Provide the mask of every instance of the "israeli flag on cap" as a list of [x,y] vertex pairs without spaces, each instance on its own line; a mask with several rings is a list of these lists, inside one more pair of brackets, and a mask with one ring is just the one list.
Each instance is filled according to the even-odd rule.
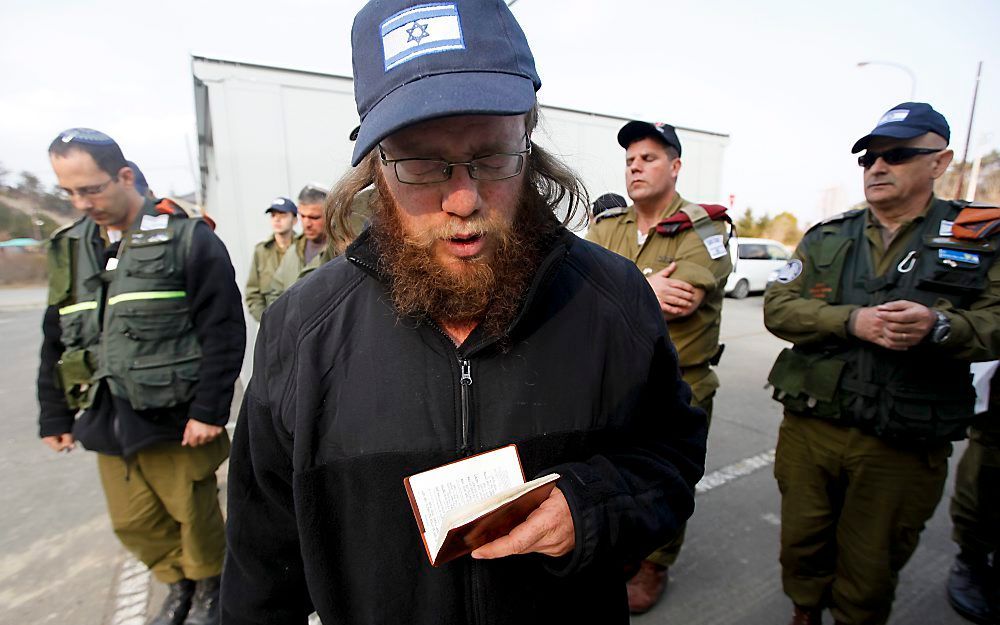
[[908,109],[895,109],[890,111],[889,111],[882,116],[876,125],[878,127],[888,123],[896,122],[900,122],[906,119],[910,112]]
[[384,67],[386,72],[420,56],[465,48],[459,12],[456,5],[452,3],[436,3],[415,6],[395,14],[381,23],[380,27],[384,56]]

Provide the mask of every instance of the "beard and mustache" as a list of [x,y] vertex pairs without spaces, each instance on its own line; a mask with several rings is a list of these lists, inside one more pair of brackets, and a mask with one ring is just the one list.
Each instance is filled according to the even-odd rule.
[[[376,177],[376,190],[371,199],[372,222],[370,232],[379,253],[379,271],[387,277],[393,304],[400,315],[437,323],[478,324],[492,337],[503,337],[517,314],[529,285],[556,233],[559,223],[527,182],[516,200],[515,216],[511,222],[477,213],[468,219],[453,217],[442,225],[417,232],[406,233],[399,215],[400,210],[380,174]],[[488,237],[494,248],[493,255],[456,259],[454,268],[445,266],[434,255],[435,244],[458,234]]]

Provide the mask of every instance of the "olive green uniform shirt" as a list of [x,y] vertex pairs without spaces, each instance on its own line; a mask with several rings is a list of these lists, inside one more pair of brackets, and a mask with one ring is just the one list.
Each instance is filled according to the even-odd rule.
[[[273,234],[268,240],[258,243],[255,247],[246,287],[245,299],[249,312],[259,322],[265,309],[274,300],[265,296],[270,290],[274,276],[283,258],[285,250],[281,250],[277,244]],[[297,246],[302,234],[293,234],[292,241],[289,247]]]
[[[792,256],[804,263],[799,277],[787,283],[776,282],[766,291],[764,306],[765,325],[774,335],[798,345],[814,343],[834,337],[844,340],[848,339],[847,324],[851,314],[859,305],[829,304],[822,300],[801,297],[801,276],[810,273],[810,251],[800,244]],[[989,285],[969,310],[941,308],[950,321],[951,330],[947,341],[936,347],[944,357],[971,361],[990,360],[994,358],[1000,333],[1000,262],[994,262],[988,273]],[[866,236],[875,276],[883,276],[893,266],[903,261],[933,201],[933,196],[924,211],[911,221],[901,224],[886,248],[883,238],[884,230],[870,209],[866,209]]]
[[[640,246],[638,242],[637,216],[634,204],[620,214],[602,218],[588,230],[587,239],[632,260],[646,276],[658,272],[674,261],[678,264],[671,277],[685,282],[705,291],[704,300],[697,310],[689,316],[672,320],[668,324],[669,335],[678,352],[683,379],[691,386],[695,400],[700,402],[711,395],[719,385],[718,379],[707,363],[719,349],[719,334],[725,282],[732,270],[732,264],[728,254],[713,260],[698,233],[692,228],[671,236],[658,235],[653,227],[648,232],[645,242]],[[678,193],[658,217],[658,222],[671,217],[688,203]],[[712,223],[727,243],[728,235],[722,221]]]

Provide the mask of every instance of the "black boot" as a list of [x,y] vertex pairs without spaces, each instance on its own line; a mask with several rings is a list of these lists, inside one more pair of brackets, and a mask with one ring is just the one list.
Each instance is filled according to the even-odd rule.
[[220,589],[220,576],[197,580],[194,595],[191,604],[191,608],[183,625],[219,625],[220,621],[219,601]]
[[992,569],[985,555],[962,551],[956,558],[947,582],[947,591],[950,604],[960,615],[973,622],[986,625],[996,624],[999,617],[997,609],[994,587],[995,582]]
[[159,612],[149,625],[182,625],[189,611],[195,591],[195,582],[188,579],[183,579],[177,582],[168,584],[168,594]]

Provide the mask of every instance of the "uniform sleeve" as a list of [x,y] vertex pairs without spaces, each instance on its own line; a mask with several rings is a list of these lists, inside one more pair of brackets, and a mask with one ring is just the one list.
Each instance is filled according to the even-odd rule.
[[188,417],[204,423],[221,426],[228,422],[234,384],[242,366],[246,339],[246,330],[239,291],[235,281],[235,273],[225,246],[206,224],[200,222],[195,228],[186,266],[186,283],[193,323],[202,353],[199,380]]
[[764,300],[764,320],[766,328],[775,336],[799,345],[821,342],[832,338],[843,340],[847,339],[847,323],[852,311],[860,307],[855,305],[833,305],[821,300],[803,297],[801,293],[804,277],[811,271],[807,238],[797,248],[792,257],[802,263],[801,270],[796,277],[786,283],[776,282],[767,289]]
[[705,412],[691,406],[691,389],[680,378],[677,355],[669,340],[655,297],[637,271],[630,301],[638,301],[647,327],[661,328],[653,342],[646,383],[640,390],[641,395],[637,411],[622,430],[608,433],[608,452],[585,461],[559,465],[551,470],[561,475],[558,485],[566,497],[574,519],[576,546],[572,552],[550,564],[549,569],[557,575],[568,575],[597,560],[610,559],[624,563],[639,561],[674,534],[694,511],[694,487],[704,473],[707,427]]
[[245,299],[248,310],[253,318],[259,322],[264,311],[265,307],[265,300],[259,285],[258,254],[255,249],[250,265],[250,269],[248,279],[246,285],[246,292]]
[[[679,234],[680,239],[674,260],[677,264],[677,268],[670,277],[686,282],[695,287],[710,293],[724,285],[726,279],[732,271],[732,264],[728,254],[724,255],[717,259],[712,259],[704,243],[696,231],[692,228]],[[718,233],[726,238],[726,231],[723,222],[712,221]]]
[[57,381],[56,364],[64,351],[61,336],[58,307],[53,305],[46,308],[42,323],[43,339],[40,354],[40,363],[37,380],[37,395],[40,407],[39,424],[39,437],[54,436],[71,432],[76,412],[68,407],[63,391]]
[[306,585],[294,509],[292,485],[292,436],[270,409],[266,392],[271,385],[267,377],[269,326],[265,320],[257,337],[253,376],[244,397],[233,440],[228,477],[226,557],[222,580],[221,608],[223,621],[229,625],[243,625],[271,623],[304,624],[313,609]]
[[1000,262],[994,262],[988,273],[988,286],[983,295],[967,310],[947,308],[942,309],[951,323],[951,332],[947,342],[932,347],[954,358],[972,361],[984,361],[997,359],[1000,355]]

